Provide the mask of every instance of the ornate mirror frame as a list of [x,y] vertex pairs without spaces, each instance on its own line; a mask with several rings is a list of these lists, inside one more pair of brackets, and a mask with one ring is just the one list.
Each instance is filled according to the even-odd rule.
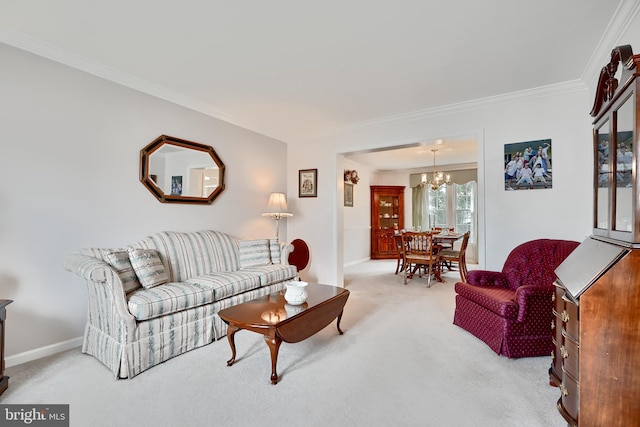
[[[165,203],[210,204],[225,190],[225,165],[212,147],[202,144],[165,135],[161,135],[140,151],[140,181],[160,202]],[[218,183],[210,186],[213,190],[206,196],[182,195],[182,179],[190,173],[186,166],[179,176],[171,177],[170,181],[165,176],[161,181],[170,182],[171,190],[168,195],[163,190],[161,184],[156,182],[158,178],[158,172],[155,167],[150,165],[153,154],[160,158],[164,158],[171,152],[179,152],[184,155],[200,156],[203,160],[209,155],[211,162],[206,169],[213,171],[214,175],[208,178],[203,176],[203,179],[212,179]],[[192,165],[202,171],[206,170],[200,159],[198,164]],[[180,177],[179,189],[174,191],[174,179]],[[207,186],[202,183],[199,188],[204,192]]]

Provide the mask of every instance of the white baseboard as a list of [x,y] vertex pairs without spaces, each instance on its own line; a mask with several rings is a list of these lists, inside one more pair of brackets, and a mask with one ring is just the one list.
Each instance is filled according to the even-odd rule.
[[18,365],[48,356],[80,346],[82,345],[83,337],[79,337],[63,342],[57,343],[31,350],[11,356],[5,357],[5,367],[9,367]]
[[363,258],[358,260],[351,261],[343,264],[343,267],[349,267],[366,262],[370,260],[370,259],[368,256],[367,258]]

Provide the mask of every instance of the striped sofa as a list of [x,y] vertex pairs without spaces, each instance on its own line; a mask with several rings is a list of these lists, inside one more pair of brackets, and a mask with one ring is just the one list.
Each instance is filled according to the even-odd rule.
[[86,281],[88,289],[88,315],[82,351],[95,357],[107,366],[117,378],[131,378],[149,368],[180,354],[209,343],[226,335],[226,324],[216,315],[221,309],[284,289],[286,282],[297,277],[296,267],[288,264],[288,255],[293,248],[290,244],[279,243],[276,239],[241,240],[217,231],[188,232],[159,232],[121,249],[86,248],[71,256],[65,264],[65,269],[75,273]]

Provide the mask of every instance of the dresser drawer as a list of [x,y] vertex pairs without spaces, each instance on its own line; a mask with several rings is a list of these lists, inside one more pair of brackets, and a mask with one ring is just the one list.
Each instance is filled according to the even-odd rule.
[[553,349],[551,353],[552,360],[551,362],[551,366],[549,370],[549,381],[551,386],[558,387],[561,383],[561,371],[563,360],[559,350],[560,344],[556,342],[554,337],[553,342]]
[[572,337],[563,329],[562,332],[562,344],[559,351],[563,360],[563,369],[574,378],[579,378],[579,342]]
[[554,283],[555,289],[553,294],[552,295],[552,300],[554,303],[554,308],[559,312],[561,312],[564,306],[564,302],[563,302],[562,298],[564,295],[564,288],[563,288],[556,283]]
[[564,328],[569,335],[577,339],[579,338],[579,307],[574,303],[567,298],[568,297],[563,296],[563,301],[565,302],[563,311],[560,314],[564,324]]
[[562,371],[562,384],[559,386],[562,394],[561,399],[562,409],[574,420],[578,420],[579,406],[579,384],[576,378],[567,372],[563,366]]

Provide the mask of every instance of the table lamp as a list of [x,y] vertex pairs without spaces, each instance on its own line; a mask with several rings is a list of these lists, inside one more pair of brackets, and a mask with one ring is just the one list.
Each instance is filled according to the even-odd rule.
[[286,199],[286,195],[283,193],[271,193],[269,199],[267,208],[267,212],[263,213],[262,216],[268,216],[276,221],[276,237],[279,241],[279,220],[284,217],[291,217],[294,215],[292,213],[288,212],[288,208]]

